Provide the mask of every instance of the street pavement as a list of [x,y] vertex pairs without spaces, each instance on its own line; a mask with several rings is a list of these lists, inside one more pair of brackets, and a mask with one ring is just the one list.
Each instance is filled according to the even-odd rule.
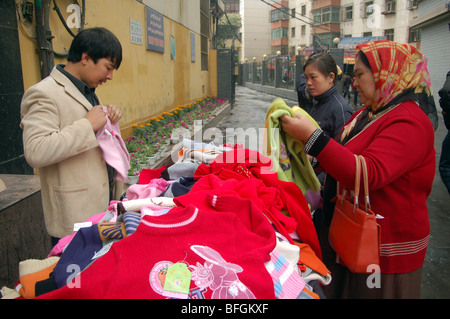
[[[431,226],[431,234],[425,262],[423,267],[422,294],[422,299],[446,299],[450,297],[450,196],[445,188],[439,175],[437,168],[432,192],[428,200],[429,214]],[[235,102],[229,116],[225,117],[216,127],[222,132],[208,139],[217,143],[223,142],[244,144],[244,147],[262,152],[263,129],[267,110],[276,96],[259,92],[242,86],[237,86]],[[441,145],[447,131],[443,123],[442,116],[440,115],[439,126],[435,134],[436,164],[440,159]],[[284,99],[287,105],[291,106],[298,105],[297,101]]]

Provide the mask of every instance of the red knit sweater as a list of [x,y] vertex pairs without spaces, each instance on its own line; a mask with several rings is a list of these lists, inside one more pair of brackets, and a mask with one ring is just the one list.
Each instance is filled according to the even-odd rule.
[[[214,161],[207,164],[201,164],[195,172],[195,179],[202,179],[207,178],[208,180],[199,180],[190,191],[194,192],[199,189],[232,189],[239,193],[242,197],[252,199],[264,212],[274,225],[277,230],[293,244],[293,241],[289,234],[296,230],[302,242],[311,246],[318,257],[322,257],[320,246],[307,201],[298,185],[292,182],[287,182],[279,180],[276,172],[270,170],[272,163],[270,159],[256,151],[245,149],[237,149],[220,154]],[[223,182],[213,178],[212,174],[223,180]],[[289,217],[283,214],[282,209],[288,213]]]
[[200,299],[230,299],[275,298],[273,281],[264,264],[275,247],[276,243],[275,234],[272,227],[263,214],[252,205],[242,205],[238,212],[206,212],[191,205],[185,208],[175,207],[165,215],[157,217],[145,216],[134,234],[113,244],[110,250],[81,273],[78,278],[79,287],[71,288],[67,285],[59,289],[40,296],[39,298],[109,298],[146,298],[151,299],[166,298],[163,293],[168,268],[176,263],[184,263],[192,273],[188,298]]
[[430,225],[428,217],[427,198],[430,194],[435,173],[436,163],[434,145],[434,131],[430,121],[422,110],[413,102],[404,102],[390,111],[372,122],[366,129],[343,146],[331,139],[317,157],[322,167],[333,177],[348,188],[353,188],[355,172],[355,163],[353,154],[365,156],[368,168],[371,208],[377,214],[383,215],[384,219],[378,219],[381,229],[381,273],[401,273],[410,272],[420,267],[424,262],[430,231]]

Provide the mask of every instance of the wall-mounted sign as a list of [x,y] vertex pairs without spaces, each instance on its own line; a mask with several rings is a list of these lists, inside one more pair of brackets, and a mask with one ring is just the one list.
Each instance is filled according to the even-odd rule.
[[195,34],[191,32],[191,58],[191,62],[195,62]]
[[174,59],[176,58],[176,52],[175,39],[171,34],[170,38],[171,50],[171,58]]
[[131,43],[136,44],[142,45],[143,41],[142,36],[142,24],[136,20],[130,19],[130,31]]
[[146,6],[146,14],[147,28],[146,32],[147,38],[147,49],[150,50],[160,52],[164,52],[164,20],[163,15],[153,10]]

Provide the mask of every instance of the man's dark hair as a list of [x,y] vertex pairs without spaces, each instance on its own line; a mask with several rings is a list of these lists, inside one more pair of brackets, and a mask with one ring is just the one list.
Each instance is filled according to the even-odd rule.
[[67,60],[74,63],[81,61],[82,55],[85,52],[96,64],[99,59],[105,58],[110,59],[118,70],[122,60],[122,47],[116,36],[110,31],[101,27],[82,30],[73,40],[69,50],[69,54]]

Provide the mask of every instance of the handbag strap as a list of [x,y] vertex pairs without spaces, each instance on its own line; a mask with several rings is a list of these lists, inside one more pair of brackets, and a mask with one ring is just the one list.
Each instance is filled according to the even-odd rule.
[[362,155],[359,155],[359,159],[361,163],[363,175],[364,190],[365,194],[366,212],[367,212],[372,209],[371,208],[369,196],[368,178],[368,174],[367,165],[365,159]]
[[[361,175],[360,161],[357,155],[354,155],[356,165],[355,172],[355,182],[354,187],[353,196],[357,199],[359,195],[360,183],[360,173]],[[337,181],[337,185],[336,192],[337,190],[337,195],[339,195],[339,190],[340,186],[339,185],[339,181]],[[346,189],[344,188],[342,194],[344,199],[346,196]]]
[[[355,174],[354,197],[354,205],[355,211],[359,204],[359,194],[361,181],[360,179],[361,173],[361,169],[362,171],[364,188],[365,204],[366,208],[365,210],[367,214],[371,208],[369,195],[368,178],[368,174],[367,165],[365,159],[362,155],[354,155],[356,164],[355,170]],[[342,201],[346,196],[346,191],[344,187],[343,192]],[[339,195],[339,181],[337,181],[337,195]]]
[[360,182],[361,170],[361,163],[359,157],[360,156],[355,155],[354,154],[356,163],[355,176],[354,195],[354,202],[355,210],[357,206],[358,208],[359,202]]

